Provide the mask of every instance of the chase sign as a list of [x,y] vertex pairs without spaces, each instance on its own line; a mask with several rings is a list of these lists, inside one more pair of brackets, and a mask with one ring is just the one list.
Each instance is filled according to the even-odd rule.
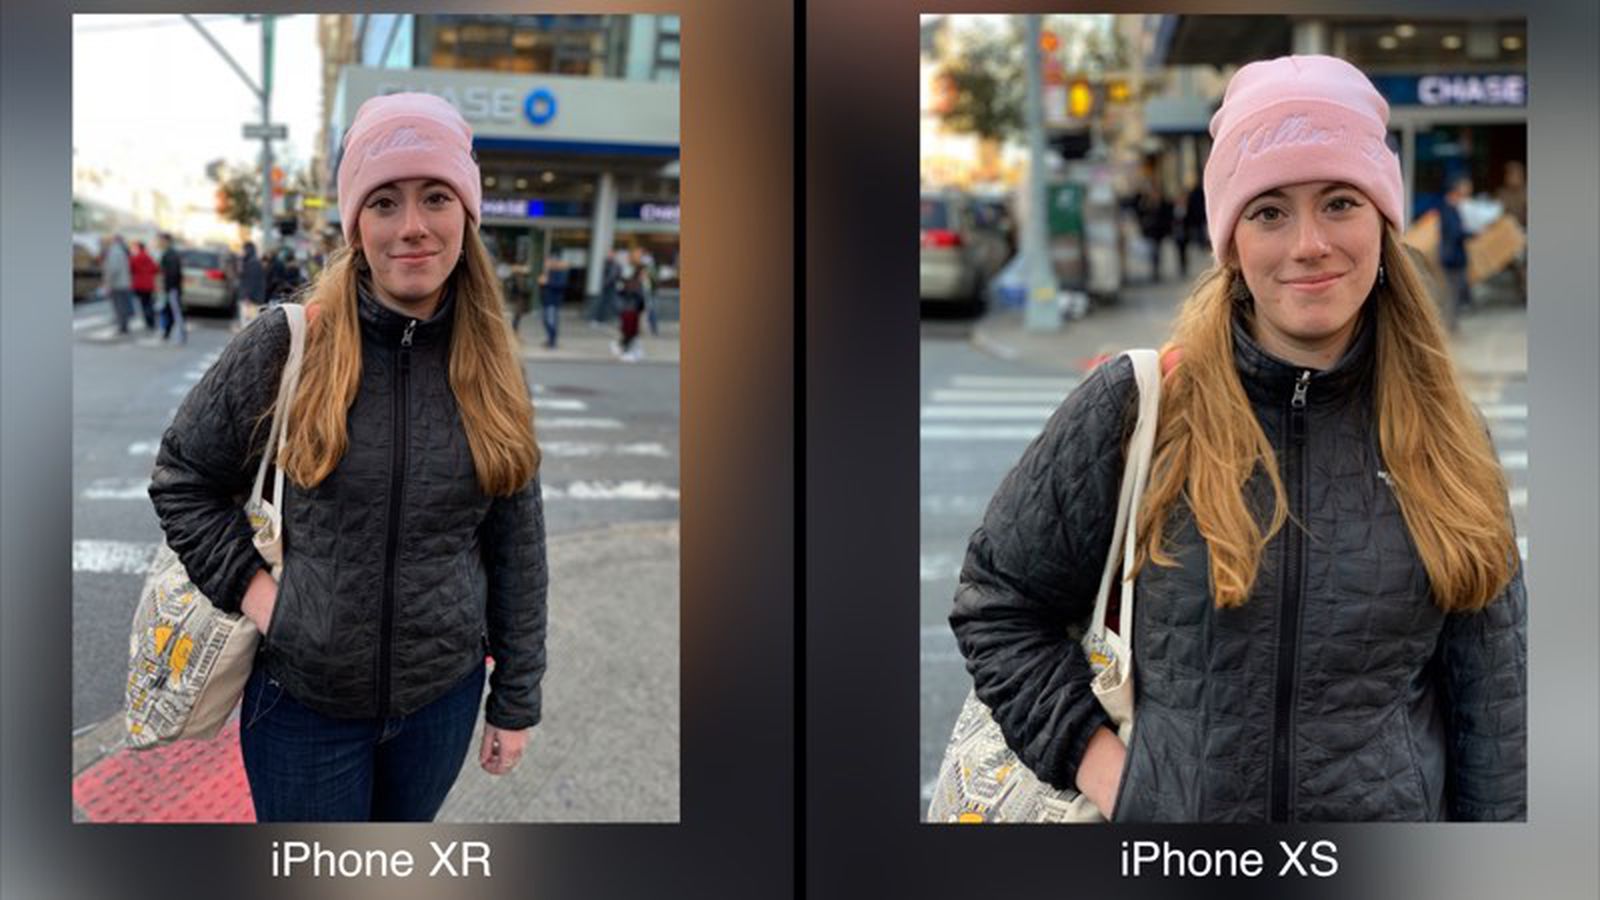
[[1521,73],[1471,74],[1438,74],[1401,76],[1397,75],[1376,76],[1371,80],[1392,106],[1457,107],[1467,106],[1494,107],[1525,107],[1527,102],[1527,78]]

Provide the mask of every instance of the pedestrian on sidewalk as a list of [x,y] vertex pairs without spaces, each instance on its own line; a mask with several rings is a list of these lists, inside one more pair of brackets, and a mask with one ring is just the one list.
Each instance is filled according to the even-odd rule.
[[147,332],[153,334],[156,328],[154,297],[159,266],[147,251],[146,246],[143,241],[135,241],[129,263],[131,287],[138,300],[141,316]]
[[1454,178],[1439,208],[1440,226],[1439,260],[1448,284],[1451,306],[1450,328],[1454,332],[1459,326],[1459,322],[1471,306],[1470,282],[1468,276],[1468,258],[1465,245],[1467,236],[1460,212],[1460,206],[1472,196],[1472,183],[1470,177],[1463,175]]
[[253,242],[247,240],[243,246],[243,255],[240,265],[238,284],[238,309],[240,326],[247,324],[257,316],[261,307],[266,301],[266,275],[262,264],[257,255],[257,248]]
[[545,347],[552,349],[556,347],[559,334],[559,319],[561,306],[567,289],[568,279],[568,267],[559,257],[551,256],[546,259],[544,269],[539,278],[542,319],[546,334]]
[[1210,128],[1214,143],[1204,171],[1210,235],[1218,265],[1197,279],[1166,350],[1153,463],[1129,539],[1137,549],[1131,643],[1137,668],[1131,746],[1124,746],[1090,687],[1096,670],[1073,634],[1087,629],[1115,528],[1124,448],[1137,392],[1132,363],[1122,358],[1094,369],[1054,415],[999,488],[967,550],[951,622],[977,691],[1022,762],[1053,788],[1080,791],[1104,816],[1119,822],[1522,820],[1526,817],[1526,598],[1503,472],[1453,364],[1438,315],[1401,240],[1404,188],[1398,159],[1386,147],[1388,105],[1363,73],[1337,57],[1291,56],[1246,65],[1233,76]]
[[164,232],[160,237],[162,252],[159,263],[162,277],[162,301],[160,305],[160,323],[163,341],[170,340],[175,325],[177,329],[179,344],[187,344],[187,330],[182,308],[182,266],[181,257],[175,246],[173,235]]
[[1172,232],[1174,216],[1173,204],[1166,196],[1158,181],[1153,178],[1139,198],[1137,207],[1141,231],[1149,244],[1151,271],[1150,281],[1157,284],[1161,281],[1161,265],[1162,245]]
[[150,491],[164,531],[193,580],[219,608],[245,614],[264,635],[242,702],[240,744],[258,821],[432,821],[461,771],[483,698],[486,653],[494,658],[478,764],[493,775],[514,771],[539,720],[545,657],[547,571],[544,524],[530,393],[504,319],[503,299],[480,234],[481,182],[468,124],[448,102],[432,94],[398,93],[366,100],[345,136],[337,199],[348,246],[334,254],[310,291],[304,363],[277,463],[286,479],[282,529],[288,554],[279,585],[252,544],[252,530],[233,497],[246,492],[268,435],[256,426],[271,409],[290,339],[283,307],[267,309],[236,338],[186,398],[162,441]]
[[[1525,168],[1523,162],[1512,160],[1506,163],[1502,183],[1495,196],[1501,204],[1505,215],[1511,216],[1525,233],[1527,226],[1527,201]],[[1527,301],[1526,280],[1526,247],[1509,263],[1516,281],[1519,300],[1525,306]]]
[[102,285],[110,299],[118,334],[126,336],[129,332],[129,321],[132,315],[132,280],[130,260],[127,246],[121,234],[113,234],[107,243],[102,260]]
[[624,361],[637,361],[642,358],[643,354],[637,343],[641,315],[646,305],[646,294],[648,290],[648,275],[638,248],[633,248],[629,255],[629,261],[622,274],[622,283],[619,292],[619,315],[620,339],[614,350]]
[[617,258],[617,252],[605,254],[603,259],[599,291],[589,324],[596,327],[602,327],[610,318],[617,305],[617,299],[622,267]]

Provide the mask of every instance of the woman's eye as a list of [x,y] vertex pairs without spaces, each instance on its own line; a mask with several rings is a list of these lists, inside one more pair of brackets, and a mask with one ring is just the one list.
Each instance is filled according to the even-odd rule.
[[379,197],[371,199],[368,204],[369,208],[385,210],[394,206],[394,202],[391,198],[385,197]]
[[1259,208],[1250,214],[1247,218],[1270,223],[1276,221],[1282,217],[1282,210],[1274,206],[1268,206]]
[[441,191],[430,194],[427,198],[427,202],[434,205],[441,205],[448,202],[452,199],[449,195]]
[[1357,207],[1359,204],[1353,198],[1347,197],[1336,197],[1328,202],[1328,208],[1335,212],[1342,212]]

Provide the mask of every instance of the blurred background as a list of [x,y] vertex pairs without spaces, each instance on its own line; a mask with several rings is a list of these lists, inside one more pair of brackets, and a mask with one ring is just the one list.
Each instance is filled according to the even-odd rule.
[[[1470,393],[1490,425],[1507,475],[1519,533],[1525,533],[1527,509],[1526,258],[1527,182],[1527,55],[1525,19],[1510,17],[1083,15],[923,15],[920,20],[921,582],[921,780],[925,807],[957,712],[971,685],[947,621],[966,542],[1000,481],[1066,394],[1105,354],[1162,343],[1195,277],[1214,263],[1205,233],[1202,173],[1210,149],[1209,122],[1233,73],[1245,63],[1295,53],[1321,53],[1344,58],[1365,72],[1390,105],[1389,147],[1400,159],[1405,189],[1405,238],[1422,262]],[[1450,188],[1465,178],[1471,187],[1450,197]]]
[[[242,298],[248,243],[269,304],[287,298],[316,275],[343,238],[335,191],[341,141],[362,101],[396,91],[427,91],[452,102],[472,126],[484,193],[479,234],[494,256],[534,397],[551,571],[549,671],[544,690],[546,718],[516,774],[493,780],[469,763],[440,815],[443,821],[675,821],[678,816],[679,306],[679,19],[662,15],[407,15],[80,15],[73,18],[73,772],[74,818],[91,821],[248,821],[253,815],[231,724],[217,739],[132,755],[120,743],[128,628],[147,567],[163,536],[146,492],[160,438],[179,404],[258,305]],[[617,344],[621,282],[641,269],[645,325],[627,353]],[[170,235],[181,264],[181,320],[163,302],[159,234]]]

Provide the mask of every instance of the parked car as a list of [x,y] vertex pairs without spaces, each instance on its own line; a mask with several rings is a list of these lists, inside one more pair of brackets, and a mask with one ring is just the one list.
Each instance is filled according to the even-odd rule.
[[182,298],[185,310],[202,309],[232,316],[236,311],[235,280],[229,252],[214,249],[184,248],[179,250],[183,276]]
[[1009,255],[1007,240],[998,223],[989,228],[979,223],[973,199],[957,191],[926,191],[921,194],[920,233],[920,298],[927,303],[953,304],[975,309],[983,306],[983,287],[1004,265]]

